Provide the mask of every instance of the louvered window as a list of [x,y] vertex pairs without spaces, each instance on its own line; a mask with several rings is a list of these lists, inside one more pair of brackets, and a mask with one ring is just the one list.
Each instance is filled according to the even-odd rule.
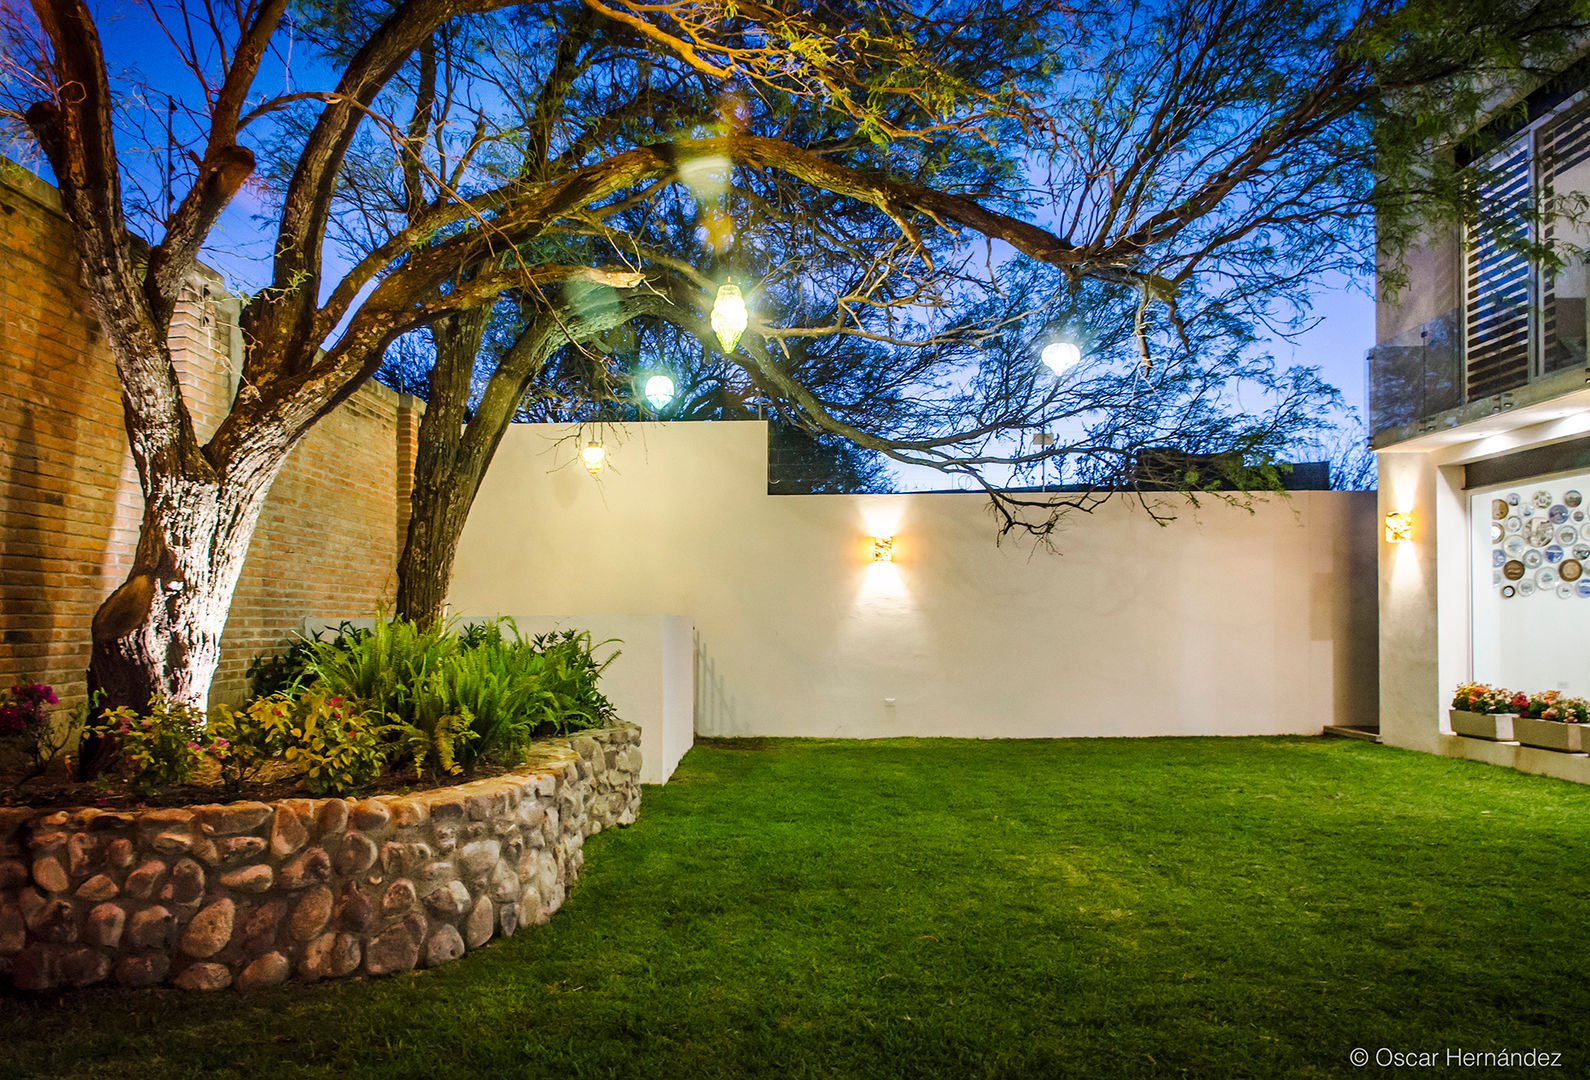
[[[1576,253],[1590,246],[1590,234],[1567,216],[1584,216],[1584,196],[1590,192],[1590,107],[1577,105],[1537,125],[1491,161],[1479,193],[1481,218],[1468,229],[1465,258],[1464,326],[1467,400],[1472,401],[1521,386],[1535,376],[1586,364],[1587,277],[1584,259]],[[1566,256],[1564,266],[1546,274],[1519,249],[1535,238],[1536,227]],[[1533,214],[1544,201],[1545,214]]]

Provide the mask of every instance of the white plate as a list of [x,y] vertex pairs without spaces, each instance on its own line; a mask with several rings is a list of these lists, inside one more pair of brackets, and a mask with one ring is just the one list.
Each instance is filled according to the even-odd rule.
[[1550,492],[1544,489],[1538,489],[1533,493],[1531,501],[1536,508],[1543,510],[1548,509],[1553,503],[1553,497]]
[[1518,595],[1522,597],[1527,597],[1533,595],[1536,590],[1536,586],[1534,582],[1525,578],[1519,582],[1517,586]]

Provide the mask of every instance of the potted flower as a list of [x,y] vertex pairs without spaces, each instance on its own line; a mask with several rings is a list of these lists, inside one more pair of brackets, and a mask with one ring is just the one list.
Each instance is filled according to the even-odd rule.
[[1456,690],[1449,713],[1453,733],[1459,735],[1496,741],[1512,741],[1514,737],[1514,717],[1518,710],[1512,705],[1515,695],[1505,689],[1482,683],[1471,682],[1460,685]]
[[1582,725],[1590,721],[1590,703],[1583,699],[1564,696],[1560,691],[1553,690],[1529,695],[1522,703],[1514,727],[1515,738],[1524,745],[1564,752],[1577,752],[1581,750],[1581,737]]

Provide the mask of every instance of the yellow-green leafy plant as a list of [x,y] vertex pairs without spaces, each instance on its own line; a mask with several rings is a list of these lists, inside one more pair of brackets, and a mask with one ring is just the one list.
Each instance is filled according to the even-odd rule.
[[152,795],[166,788],[190,781],[200,765],[208,738],[204,712],[185,703],[157,694],[150,699],[147,713],[141,714],[126,706],[102,712],[98,719],[86,725],[85,731],[113,741],[133,789],[141,794]]
[[339,695],[328,695],[326,689],[316,686],[302,693],[292,704],[284,758],[304,788],[314,795],[344,795],[366,788],[381,774],[385,751],[383,745],[384,726],[374,721],[369,709]]
[[285,693],[257,699],[241,709],[222,704],[211,711],[208,727],[209,740],[207,751],[210,758],[218,766],[222,782],[228,791],[236,793],[244,783],[257,777],[267,763],[283,758],[290,741],[297,704]]

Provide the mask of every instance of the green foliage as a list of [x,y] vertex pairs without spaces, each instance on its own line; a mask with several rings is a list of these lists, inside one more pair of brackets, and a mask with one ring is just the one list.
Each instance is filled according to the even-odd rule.
[[605,659],[598,662],[593,654],[597,648],[617,642],[613,639],[594,644],[589,631],[564,630],[535,636],[529,643],[530,654],[540,661],[533,669],[537,690],[549,696],[552,709],[537,727],[536,734],[566,734],[574,730],[604,726],[616,719],[616,712],[611,702],[598,689],[598,680],[607,667],[620,653],[616,649]]
[[262,698],[280,694],[293,695],[311,678],[309,663],[317,645],[326,644],[334,648],[345,649],[349,644],[370,632],[354,626],[349,621],[342,621],[331,639],[323,638],[324,630],[317,630],[310,638],[298,637],[291,638],[286,649],[276,653],[262,653],[253,658],[246,672],[252,698]]
[[438,622],[424,629],[404,618],[389,619],[381,615],[370,630],[341,634],[334,641],[313,643],[304,664],[305,674],[328,693],[357,701],[376,714],[400,724],[416,723],[416,699],[420,686],[459,650],[459,639],[446,624]]
[[329,694],[325,688],[316,686],[299,696],[292,704],[284,756],[287,763],[297,774],[303,787],[314,795],[346,795],[365,788],[381,774],[386,748],[383,743],[384,725],[371,722],[372,718],[363,707],[339,695]]
[[134,790],[145,795],[152,795],[168,787],[191,780],[202,759],[208,737],[204,713],[198,709],[158,694],[150,699],[147,714],[142,715],[127,706],[105,711],[85,728],[86,732],[114,741]]
[[219,766],[223,783],[229,791],[236,792],[243,783],[256,777],[267,763],[283,757],[290,742],[296,703],[284,693],[256,699],[240,710],[223,704],[212,710],[209,721],[209,756]]

